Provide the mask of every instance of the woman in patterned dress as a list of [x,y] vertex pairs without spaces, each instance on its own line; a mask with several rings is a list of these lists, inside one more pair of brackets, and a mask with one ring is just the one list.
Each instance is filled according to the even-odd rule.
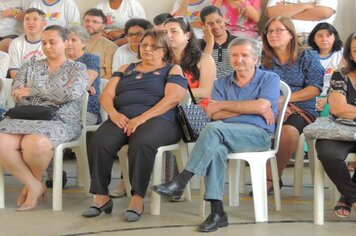
[[42,176],[53,156],[53,149],[61,143],[74,140],[80,136],[82,125],[80,119],[81,107],[81,101],[88,87],[88,80],[85,66],[80,63],[68,60],[65,56],[66,37],[67,37],[65,29],[60,26],[55,25],[45,28],[42,37],[42,49],[47,58],[39,61],[31,61],[21,67],[14,81],[12,89],[12,95],[18,105],[33,105],[54,106],[59,108],[55,117],[51,120],[33,120],[11,119],[7,117],[0,122],[0,165],[7,170],[16,178],[25,185],[20,193],[17,201],[18,211],[26,211],[34,209],[36,207],[38,199],[44,196],[46,189],[42,182]]

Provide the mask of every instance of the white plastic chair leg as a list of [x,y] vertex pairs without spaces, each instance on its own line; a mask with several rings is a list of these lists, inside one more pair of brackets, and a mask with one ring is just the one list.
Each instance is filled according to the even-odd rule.
[[54,153],[53,168],[53,210],[56,211],[61,211],[62,209],[62,178],[63,162],[62,157],[63,159],[63,148],[59,146],[55,149]]
[[269,159],[269,160],[271,168],[273,184],[274,192],[275,203],[275,207],[277,211],[281,211],[281,197],[279,181],[279,177],[277,163],[276,157],[273,157]]
[[240,172],[240,160],[236,159],[230,159],[229,162],[229,206],[239,206],[239,197],[240,183],[239,178],[241,177]]
[[5,190],[4,185],[5,181],[3,168],[0,165],[0,208],[4,208],[5,206]]
[[[157,185],[161,184],[162,178],[162,163],[163,155],[164,151],[163,151],[159,148],[156,155],[155,160],[152,177],[152,183],[153,185]],[[160,195],[152,191],[151,194],[151,215],[160,215],[160,203],[161,199]]]
[[267,222],[268,220],[268,216],[267,195],[266,172],[266,162],[261,160],[254,159],[249,161],[250,168],[251,172],[251,177],[252,187],[254,198],[253,196],[254,206],[255,218],[256,222]]
[[320,225],[324,225],[324,170],[322,165],[320,161],[316,158],[315,159],[315,166],[314,187],[314,224]]
[[301,191],[303,184],[303,177],[304,157],[304,145],[305,139],[304,134],[301,134],[299,137],[298,145],[297,150],[295,156],[294,178],[294,191],[293,195],[297,197],[301,196]]
[[246,162],[244,160],[240,160],[240,167],[239,184],[239,190],[240,194],[244,194],[245,192],[246,175]]
[[200,203],[200,214],[199,214],[201,218],[204,218],[205,216],[205,207],[206,203],[203,196],[204,196],[205,186],[204,177],[201,177],[200,180],[200,198],[201,196]]

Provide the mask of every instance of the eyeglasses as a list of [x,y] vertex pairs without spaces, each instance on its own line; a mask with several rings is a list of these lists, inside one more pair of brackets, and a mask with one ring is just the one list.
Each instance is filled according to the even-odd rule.
[[127,35],[129,37],[136,37],[134,36],[139,37],[140,37],[144,34],[142,32],[138,32],[134,33],[129,32]]
[[277,33],[275,34],[279,35],[284,31],[289,31],[288,29],[278,28],[277,28],[273,30],[265,30],[264,33],[268,36],[269,36],[273,33]]
[[150,48],[154,51],[156,51],[161,48],[163,48],[162,46],[152,45],[151,45],[147,43],[141,43],[139,44],[141,48],[146,49]]
[[100,21],[85,19],[87,20],[84,20],[85,23],[89,23],[98,24],[102,24],[104,23]]

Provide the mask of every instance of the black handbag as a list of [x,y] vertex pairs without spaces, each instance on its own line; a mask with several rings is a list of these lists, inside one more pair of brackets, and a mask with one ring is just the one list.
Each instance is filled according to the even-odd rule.
[[29,105],[24,105],[20,106],[17,106],[8,110],[5,115],[9,117],[11,119],[16,119],[35,120],[52,120],[56,115],[59,108],[58,107],[50,106]]
[[201,106],[197,104],[195,99],[188,84],[188,90],[190,94],[193,104],[185,105],[178,105],[175,110],[177,119],[182,133],[182,138],[185,143],[191,142],[195,142],[199,136],[199,135],[205,126],[209,121],[209,119],[204,110]]

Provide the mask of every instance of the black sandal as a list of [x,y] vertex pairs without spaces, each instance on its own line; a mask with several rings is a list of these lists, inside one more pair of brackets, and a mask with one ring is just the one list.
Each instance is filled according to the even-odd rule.
[[[344,196],[341,196],[337,203],[336,204],[335,208],[334,206],[334,211],[337,216],[341,218],[345,218],[349,216],[351,213],[351,205]],[[347,214],[340,214],[339,211],[342,210],[343,212],[347,212]]]

